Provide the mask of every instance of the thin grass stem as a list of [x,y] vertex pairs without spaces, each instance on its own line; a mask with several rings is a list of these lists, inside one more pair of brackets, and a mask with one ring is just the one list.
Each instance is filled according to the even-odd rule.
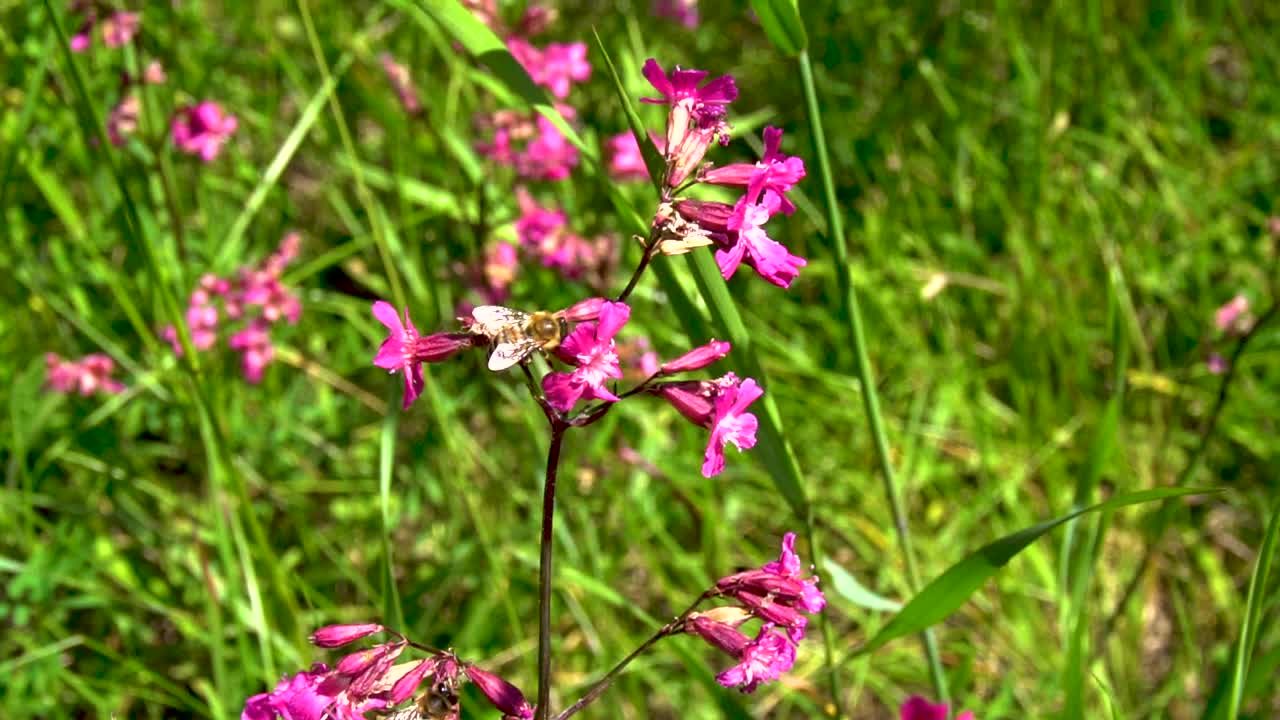
[[551,664],[551,612],[552,590],[553,534],[556,483],[563,437],[568,428],[548,416],[552,426],[551,438],[548,450],[543,497],[540,546],[539,582],[538,690],[535,720],[547,720],[549,709]]

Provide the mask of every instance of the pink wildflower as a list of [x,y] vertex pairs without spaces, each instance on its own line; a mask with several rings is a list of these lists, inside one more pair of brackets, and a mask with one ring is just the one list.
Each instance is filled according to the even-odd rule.
[[673,107],[683,106],[691,119],[701,125],[722,119],[726,112],[726,105],[737,98],[738,92],[733,76],[724,75],[698,87],[708,73],[701,70],[688,70],[675,66],[669,76],[654,59],[650,58],[643,64],[642,73],[662,96],[661,98],[641,98],[642,103],[667,104]]
[[772,630],[772,626],[766,623],[760,629],[756,638],[745,645],[737,656],[739,664],[716,675],[717,682],[725,687],[739,687],[742,692],[747,693],[753,692],[761,683],[774,680],[793,667],[796,657],[796,648],[786,637]]
[[1239,293],[1231,300],[1224,304],[1215,311],[1215,325],[1219,331],[1240,334],[1247,333],[1254,320],[1249,313],[1249,299],[1245,296]]
[[710,343],[690,351],[676,359],[662,364],[659,371],[665,375],[673,374],[701,369],[726,356],[732,347],[729,342],[712,340]]
[[538,134],[525,146],[524,150],[515,154],[514,162],[517,173],[523,177],[534,180],[558,181],[568,177],[572,168],[578,164],[579,157],[577,148],[571,144],[553,123],[545,117],[539,115],[536,120]]
[[54,353],[46,353],[45,357],[48,388],[56,392],[67,394],[74,392],[86,397],[90,396],[99,391],[109,394],[117,394],[125,391],[125,386],[110,377],[114,370],[114,360],[105,354],[95,353],[85,356],[78,361],[65,360]]
[[550,43],[543,52],[542,78],[540,83],[549,89],[556,98],[562,99],[567,98],[572,82],[584,82],[590,78],[592,67],[587,61],[587,47],[585,43]]
[[609,173],[614,179],[626,181],[637,180],[641,181],[648,179],[648,172],[638,143],[633,133],[629,132],[624,132],[610,138],[607,142],[609,161]]
[[318,662],[308,671],[299,672],[291,678],[282,679],[272,692],[255,695],[248,698],[240,720],[275,720],[279,717],[313,720],[319,718],[333,704],[335,697],[321,692],[321,685],[329,673],[329,667]]
[[551,243],[554,236],[560,232],[567,224],[567,215],[561,210],[553,210],[539,205],[529,192],[522,187],[517,189],[516,197],[521,213],[515,224],[516,233],[522,245],[531,249],[540,250]]
[[556,350],[557,357],[576,367],[571,373],[551,372],[543,378],[543,389],[551,406],[563,412],[569,411],[581,398],[596,399],[614,402],[620,399],[604,385],[608,380],[622,378],[614,337],[629,318],[630,308],[625,303],[605,302],[597,322],[580,324],[565,338]]
[[407,408],[422,392],[424,385],[421,366],[416,357],[416,345],[419,337],[418,332],[412,323],[407,307],[404,312],[404,322],[402,323],[399,315],[389,303],[378,301],[373,304],[373,314],[382,324],[390,330],[390,335],[382,344],[373,361],[374,365],[392,372],[403,372],[405,385],[403,407]]
[[488,291],[488,299],[491,304],[499,304],[505,301],[509,295],[509,288],[518,273],[519,268],[517,251],[515,246],[507,242],[499,242],[492,246],[486,254],[483,269],[483,275]]
[[777,194],[780,198],[782,213],[789,215],[795,210],[795,206],[784,195],[806,175],[804,161],[800,157],[786,156],[779,151],[783,132],[780,128],[769,126],[764,131],[764,154],[760,161],[754,164],[738,163],[711,169],[698,175],[701,181],[713,184],[748,187],[757,186]]
[[215,159],[230,136],[237,128],[237,117],[225,113],[218,104],[210,101],[205,101],[193,106],[187,106],[177,111],[171,122],[171,134],[174,142],[180,150],[189,154],[198,155],[205,163]]
[[740,572],[720,579],[715,586],[728,596],[735,596],[744,591],[757,596],[769,597],[776,602],[789,606],[794,606],[811,613],[821,612],[826,603],[824,595],[817,587],[818,580],[816,576],[802,577],[802,567],[798,556],[794,551],[795,534],[789,532],[783,536],[781,554],[778,560],[766,563],[759,569]]
[[274,359],[274,350],[268,330],[269,323],[261,318],[257,318],[242,330],[232,335],[228,340],[229,347],[242,353],[241,361],[243,373],[249,382],[255,384],[260,383],[265,367]]
[[751,449],[756,443],[757,418],[751,413],[745,411],[748,406],[764,394],[753,379],[748,378],[739,385],[735,384],[724,387],[716,398],[709,441],[704,455],[703,476],[709,478],[722,473],[725,464],[724,447],[731,443],[740,450]]
[[397,94],[402,105],[408,113],[415,114],[421,111],[422,107],[417,91],[413,84],[410,72],[407,67],[399,63],[388,53],[384,52],[380,56],[380,61],[390,83]]
[[262,306],[262,317],[271,322],[275,322],[283,318],[291,324],[296,324],[301,312],[301,304],[296,295],[283,285],[275,275],[270,273],[252,274],[245,288],[241,299],[244,304]]
[[124,144],[126,136],[131,135],[137,130],[140,111],[140,103],[138,97],[133,94],[127,94],[120,101],[109,113],[106,124],[108,137],[112,144],[118,146]]
[[698,0],[654,0],[652,12],[656,17],[674,20],[689,29],[695,29],[699,23]]
[[1221,375],[1225,373],[1229,367],[1229,362],[1219,353],[1211,351],[1206,359],[1206,368],[1212,374],[1217,375]]
[[782,288],[788,288],[798,275],[799,269],[807,264],[806,259],[790,254],[786,247],[771,239],[762,227],[780,208],[782,196],[770,190],[763,190],[762,184],[756,183],[736,204],[724,225],[727,245],[716,252],[716,258],[723,276],[727,279],[733,276],[740,264],[744,262],[753,267],[762,278]]
[[156,85],[165,83],[167,80],[167,76],[163,67],[159,61],[151,60],[143,71],[143,83]]
[[93,23],[91,19],[70,39],[69,44],[70,49],[74,52],[79,53],[86,51],[92,44],[91,32],[93,27]]
[[104,44],[112,48],[119,48],[130,42],[137,33],[140,27],[141,17],[139,13],[122,11],[114,13],[105,19],[101,25]]
[[695,425],[710,428],[715,417],[715,398],[722,390],[721,386],[714,381],[698,380],[659,383],[649,386],[646,392],[659,396],[668,401],[678,412]]
[[[933,704],[921,696],[913,696],[902,706],[900,716],[901,720],[948,720],[950,707],[944,703]],[[974,720],[974,713],[970,711],[965,711],[956,716],[954,720]]]

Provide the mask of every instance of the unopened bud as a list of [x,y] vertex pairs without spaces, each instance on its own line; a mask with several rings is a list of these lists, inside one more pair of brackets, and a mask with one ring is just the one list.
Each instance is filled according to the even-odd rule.
[[580,301],[562,312],[561,315],[567,322],[574,323],[592,321],[597,320],[607,300],[600,297],[594,297]]
[[437,662],[433,660],[423,660],[397,680],[392,686],[388,703],[393,706],[402,702],[414,694],[426,676],[434,672]]
[[660,369],[661,374],[667,375],[701,369],[726,356],[731,348],[731,343],[724,341],[712,340],[710,343],[688,352],[674,360],[662,365]]
[[337,648],[376,633],[382,632],[385,628],[381,624],[367,623],[361,624],[341,624],[322,627],[313,632],[309,639],[314,645],[325,648]]
[[534,710],[520,690],[513,685],[497,675],[473,666],[467,666],[464,671],[491,704],[506,716],[528,720],[534,717]]

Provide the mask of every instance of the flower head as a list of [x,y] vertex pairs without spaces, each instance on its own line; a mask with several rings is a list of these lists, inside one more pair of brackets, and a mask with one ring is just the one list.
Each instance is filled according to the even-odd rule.
[[496,674],[468,665],[463,670],[489,702],[507,718],[517,718],[521,720],[531,720],[534,716],[534,709],[519,689]]
[[762,192],[749,193],[740,198],[726,224],[728,230],[732,232],[730,245],[717,251],[716,258],[722,274],[728,280],[743,261],[752,266],[762,278],[782,288],[788,288],[798,275],[799,269],[807,264],[805,259],[791,254],[785,246],[771,239],[762,227],[780,208],[781,196],[770,190]]
[[648,173],[639,144],[633,133],[628,131],[611,137],[606,143],[609,160],[608,169],[611,177],[617,180],[628,181],[642,181],[648,179]]
[[783,536],[781,554],[777,560],[766,563],[757,570],[749,570],[722,578],[716,585],[724,594],[735,596],[742,591],[769,597],[778,602],[799,607],[807,612],[814,613],[822,611],[826,603],[824,595],[817,586],[818,580],[816,576],[802,577],[802,564],[794,549],[796,534],[789,532]]
[[781,212],[790,215],[796,208],[784,195],[805,176],[806,172],[802,158],[781,154],[780,148],[783,131],[779,128],[770,126],[764,130],[764,153],[760,161],[752,164],[738,163],[715,168],[700,173],[699,180],[707,183],[732,186],[758,186],[764,190],[774,192],[779,196]]
[[731,443],[741,451],[755,446],[758,422],[754,414],[746,412],[746,408],[764,394],[753,378],[748,378],[739,385],[734,384],[723,387],[715,399],[710,438],[704,455],[703,476],[709,478],[720,474],[725,466],[724,447]]
[[557,357],[576,368],[571,372],[552,372],[543,377],[543,388],[549,403],[558,410],[567,413],[581,398],[596,399],[614,402],[619,399],[604,385],[608,380],[622,378],[614,337],[630,317],[630,308],[625,303],[605,301],[600,309],[598,321],[580,324],[564,339],[556,350]]
[[696,28],[699,23],[699,0],[654,0],[652,8],[653,14],[658,17],[673,20],[690,29]]
[[139,13],[121,11],[108,16],[101,24],[103,40],[108,47],[119,48],[130,42],[137,33],[140,27],[141,17]]
[[403,322],[394,307],[384,301],[376,301],[373,306],[373,314],[378,321],[388,328],[390,334],[382,344],[373,361],[374,365],[392,372],[404,372],[405,389],[403,407],[407,408],[422,392],[424,385],[421,366],[416,357],[417,344],[419,336],[406,307]]
[[721,120],[726,112],[726,105],[737,98],[738,91],[733,77],[728,75],[721,76],[698,87],[709,73],[701,70],[686,70],[677,65],[669,75],[653,58],[648,58],[642,69],[643,75],[662,96],[661,98],[641,98],[642,102],[685,107],[691,120],[700,124]]
[[137,96],[131,93],[124,96],[116,106],[109,113],[106,124],[109,141],[114,145],[118,146],[124,144],[126,136],[133,134],[137,130],[140,111],[140,103]]
[[766,623],[760,629],[757,637],[746,644],[737,656],[739,663],[715,676],[717,682],[725,687],[739,687],[742,692],[747,693],[753,692],[761,683],[775,680],[794,665],[796,657],[796,648],[786,637],[772,630],[772,625]]
[[[948,720],[950,707],[944,703],[935,704],[920,696],[913,696],[902,706],[900,716],[901,720]],[[956,716],[954,720],[974,720],[974,713],[967,711]]]
[[219,104],[209,101],[205,101],[195,105],[182,108],[175,114],[171,124],[171,134],[174,142],[180,150],[189,154],[198,155],[205,163],[215,159],[230,136],[237,128],[238,124],[235,116],[225,113]]
[[100,353],[89,354],[77,361],[65,360],[54,353],[46,353],[45,357],[47,378],[46,385],[52,391],[67,394],[74,392],[86,397],[90,396],[100,391],[109,394],[117,394],[125,391],[125,386],[110,377],[114,370],[114,361],[110,356]]
[[517,173],[523,177],[534,180],[558,181],[568,177],[572,168],[578,164],[579,155],[577,150],[551,121],[540,115],[536,119],[537,135],[525,146],[524,150],[515,154],[514,162]]
[[409,69],[395,60],[389,53],[384,52],[380,55],[379,60],[390,83],[397,94],[402,105],[408,113],[415,114],[421,111],[422,107],[417,91],[413,84]]
[[254,319],[247,327],[231,336],[227,341],[230,347],[242,353],[242,369],[247,381],[256,384],[260,382],[265,368],[274,358],[274,350],[269,333],[269,322],[260,317]]
[[1215,310],[1215,325],[1219,331],[1240,335],[1247,333],[1253,323],[1253,319],[1249,312],[1249,299],[1242,294],[1238,294],[1234,298]]

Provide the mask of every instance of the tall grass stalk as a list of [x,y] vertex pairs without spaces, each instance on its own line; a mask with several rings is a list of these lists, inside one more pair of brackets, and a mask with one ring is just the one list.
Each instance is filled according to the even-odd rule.
[[[864,411],[872,437],[886,496],[889,500],[894,524],[911,591],[916,592],[920,587],[920,577],[912,548],[908,522],[890,458],[888,441],[880,409],[873,369],[871,365],[843,228],[843,219],[837,202],[834,183],[811,64],[807,49],[797,55],[806,107],[822,182],[826,214],[835,260],[835,269],[844,311],[850,325],[849,333],[855,356],[857,374],[862,392]],[[940,702],[949,703],[949,692],[935,636],[930,628],[920,634],[936,696]]]

